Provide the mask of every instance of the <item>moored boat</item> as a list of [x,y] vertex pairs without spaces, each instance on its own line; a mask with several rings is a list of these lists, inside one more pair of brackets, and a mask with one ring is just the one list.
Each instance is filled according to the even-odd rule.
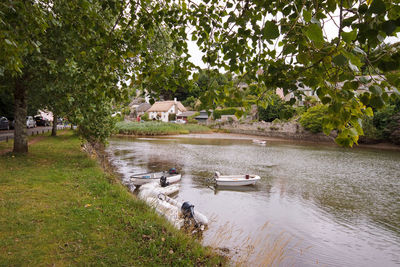
[[166,183],[171,184],[178,182],[181,180],[181,174],[177,173],[175,169],[174,168],[167,171],[160,172],[133,174],[130,178],[131,182],[136,186],[139,186],[147,183],[154,182],[160,182],[160,179],[163,178],[162,181],[166,179]]
[[252,139],[253,143],[264,145],[266,144],[266,140],[253,139],[253,141]]
[[259,179],[260,181],[260,176],[256,175],[248,175],[250,174],[242,175],[222,175],[218,172],[215,172],[215,180],[217,185],[224,186],[235,186],[254,185]]

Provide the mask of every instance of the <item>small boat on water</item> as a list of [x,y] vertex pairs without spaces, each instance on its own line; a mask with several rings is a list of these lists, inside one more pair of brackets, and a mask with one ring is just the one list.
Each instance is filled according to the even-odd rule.
[[264,145],[266,144],[266,140],[253,139],[253,141],[252,139],[253,143]]
[[250,185],[254,185],[259,179],[260,181],[260,176],[256,175],[221,175],[219,172],[215,172],[215,180],[217,185],[224,186],[237,186]]
[[150,173],[146,173],[134,174],[130,177],[131,182],[136,186],[139,186],[147,183],[164,181],[164,183],[171,184],[178,182],[181,180],[181,174],[178,173],[175,168],[173,168],[168,171]]

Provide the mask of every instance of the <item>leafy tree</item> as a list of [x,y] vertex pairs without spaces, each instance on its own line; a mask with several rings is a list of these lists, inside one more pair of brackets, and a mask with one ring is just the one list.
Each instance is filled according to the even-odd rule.
[[[91,142],[102,141],[112,132],[112,121],[109,116],[116,105],[127,96],[132,74],[141,73],[142,80],[151,79],[157,66],[149,64],[146,54],[150,52],[157,60],[162,57],[155,51],[150,51],[146,45],[153,37],[160,24],[172,29],[170,35],[176,37],[179,32],[179,38],[174,38],[173,45],[180,55],[186,50],[182,38],[184,28],[179,26],[177,19],[177,5],[170,3],[155,6],[148,2],[103,1],[99,2],[61,0],[47,1],[9,1],[0,6],[1,21],[0,28],[0,47],[8,53],[0,55],[1,68],[0,73],[13,87],[16,118],[14,152],[28,152],[25,124],[28,93],[41,96],[41,105],[51,110],[57,115],[66,116],[79,127],[79,132],[83,138]],[[148,66],[146,73],[143,66]]]
[[[143,0],[135,1],[17,0],[4,2],[0,6],[0,74],[12,85],[14,98],[16,122],[14,152],[27,152],[25,121],[27,106],[27,96],[31,94],[44,96],[41,105],[46,107],[78,124],[82,137],[92,142],[103,141],[111,133],[108,117],[116,106],[129,95],[129,88],[138,86],[146,90],[154,98],[159,97],[163,88],[184,92],[188,90],[185,84],[191,69],[186,42],[188,26],[193,28],[191,35],[205,54],[203,59],[209,66],[208,72],[213,76],[205,90],[201,89],[199,97],[204,107],[213,107],[251,104],[245,98],[249,89],[239,87],[237,81],[246,81],[247,85],[257,84],[257,101],[267,101],[276,88],[282,88],[285,94],[292,93],[298,98],[302,97],[302,87],[306,86],[316,91],[319,98],[327,107],[326,119],[323,123],[324,132],[328,134],[334,129],[338,130],[337,144],[351,147],[363,132],[359,119],[373,114],[371,107],[381,109],[389,100],[388,89],[397,95],[400,82],[398,60],[400,53],[398,44],[385,44],[385,37],[396,36],[400,28],[400,2],[390,0],[354,0],[254,1],[212,0],[194,2],[178,1],[151,2]],[[219,81],[218,68],[223,68],[239,77],[235,83],[232,78],[226,83]],[[330,20],[337,24],[337,33],[334,37],[326,35],[324,25]],[[356,91],[362,86],[367,87],[368,91],[360,94]],[[169,40],[164,47],[154,40]]]
[[260,107],[258,109],[259,115],[259,119],[267,122],[271,122],[275,120],[275,119],[286,120],[292,117],[295,113],[295,109],[290,105],[284,101],[277,95],[273,95],[270,100],[270,102],[267,106],[266,108]]
[[[365,115],[372,116],[372,110],[365,105],[371,105],[375,108],[381,108],[388,99],[388,88],[398,95],[399,75],[388,75],[388,71],[398,70],[399,64],[394,62],[399,55],[398,45],[385,45],[385,37],[396,36],[400,28],[400,2],[388,0],[305,1],[212,1],[197,4],[192,12],[195,30],[192,34],[193,38],[205,53],[204,60],[212,67],[223,68],[264,84],[266,90],[283,89],[285,94],[292,93],[297,97],[301,97],[301,85],[305,85],[316,91],[319,98],[328,108],[324,125],[325,133],[329,134],[334,129],[338,130],[337,144],[351,147],[357,140],[362,131],[359,118]],[[223,89],[217,89],[207,93],[215,98],[216,104],[234,96],[222,94]],[[324,26],[329,20],[334,21],[337,27],[337,36],[327,36]],[[363,85],[368,85],[368,92],[359,95],[355,92]],[[379,74],[379,79],[371,74]],[[361,76],[367,73],[369,77]]]
[[318,105],[308,109],[305,113],[303,113],[299,121],[302,126],[307,130],[311,131],[313,133],[318,133],[323,131],[323,126],[324,126],[323,122],[327,112],[328,108],[327,106],[323,105]]

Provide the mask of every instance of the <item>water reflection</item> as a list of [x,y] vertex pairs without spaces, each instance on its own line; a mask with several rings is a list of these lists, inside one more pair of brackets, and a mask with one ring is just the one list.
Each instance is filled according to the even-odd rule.
[[[246,140],[218,140],[166,138],[141,138],[139,139],[115,139],[110,141],[109,151],[114,155],[113,159],[123,176],[124,182],[128,185],[131,173],[166,170],[172,167],[178,168],[183,174],[180,191],[176,198],[194,203],[197,209],[215,219],[206,233],[204,239],[205,244],[213,244],[220,228],[230,224],[233,229],[229,239],[220,237],[221,246],[232,248],[239,247],[244,236],[257,241],[261,236],[268,235],[268,240],[279,240],[281,232],[291,237],[286,246],[289,258],[293,258],[296,266],[326,265],[331,266],[394,266],[400,264],[400,163],[400,153],[387,151],[351,150],[334,147],[314,147],[269,142],[268,146],[257,146]],[[217,169],[223,174],[242,173],[254,173],[260,175],[261,181],[255,186],[249,186],[242,188],[224,188],[210,186],[207,182]],[[262,228],[268,222],[268,228]],[[239,250],[242,254],[247,250]]]

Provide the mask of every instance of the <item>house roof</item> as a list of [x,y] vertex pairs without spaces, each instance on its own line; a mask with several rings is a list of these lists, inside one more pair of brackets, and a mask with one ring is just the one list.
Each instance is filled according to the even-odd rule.
[[141,97],[140,97],[133,99],[129,105],[130,107],[139,105],[143,103],[144,101],[145,103],[145,99]]
[[179,101],[158,101],[160,102],[155,102],[152,106],[148,111],[149,112],[166,112],[175,104],[177,104],[177,109],[185,113],[186,109]]
[[137,112],[145,112],[152,107],[151,106],[149,103],[148,103],[143,103],[139,105],[136,109]]

